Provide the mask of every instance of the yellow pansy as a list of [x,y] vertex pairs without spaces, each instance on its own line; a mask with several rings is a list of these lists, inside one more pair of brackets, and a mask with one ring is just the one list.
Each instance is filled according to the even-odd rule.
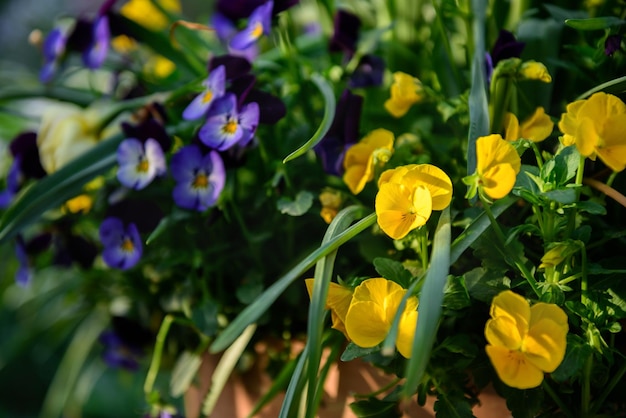
[[[130,0],[121,7],[120,12],[122,15],[132,20],[149,29],[156,31],[165,29],[169,26],[170,22],[166,16],[154,5],[152,0]],[[180,13],[181,9],[180,0],[156,0],[163,9],[171,13]]]
[[[386,338],[402,299],[407,291],[395,282],[382,278],[372,278],[364,281],[355,288],[349,308],[345,317],[345,324],[348,337],[357,345],[365,348],[377,346]],[[396,340],[396,345],[400,354],[406,358],[410,357],[418,315],[417,311],[418,301],[414,295],[407,299],[405,307],[400,318],[398,333]]]
[[580,154],[593,160],[599,157],[608,167],[617,172],[623,170],[626,166],[626,105],[616,96],[602,92],[598,92],[592,95],[589,99],[576,101],[568,105],[558,125],[563,135],[560,140],[566,146],[575,144]]
[[170,60],[160,55],[152,55],[146,62],[143,69],[145,73],[154,77],[158,79],[165,78],[172,74],[176,68],[175,64]]
[[379,225],[384,232],[393,239],[400,239],[404,237],[412,230],[425,224],[429,218],[433,210],[442,210],[450,204],[452,197],[452,182],[445,172],[437,167],[429,164],[413,164],[382,172],[379,182],[379,190],[376,196],[375,206]]
[[424,96],[424,90],[420,80],[410,75],[403,72],[395,72],[393,75],[393,82],[390,89],[390,94],[391,96],[384,104],[385,109],[393,116],[397,118],[404,116],[413,104],[417,103],[423,100]]
[[[353,291],[350,289],[330,281],[326,303],[326,309],[331,310],[332,326],[335,329],[341,332],[348,338],[345,323],[347,313],[352,299]],[[309,296],[311,298],[313,290],[314,278],[305,279],[305,282]]]
[[356,195],[362,191],[366,183],[374,179],[374,169],[377,164],[381,165],[387,162],[393,151],[393,147],[394,137],[393,133],[385,129],[380,128],[371,132],[358,143],[351,146],[346,152],[343,163],[345,171],[343,177],[344,182],[347,184],[352,193]]
[[523,79],[534,80],[538,80],[549,84],[552,80],[550,75],[547,69],[544,64],[536,61],[530,60],[522,63],[518,71],[518,75],[520,75]]
[[523,138],[535,142],[539,142],[545,140],[553,131],[554,124],[550,118],[545,112],[543,107],[538,107],[532,115],[520,124],[517,118],[513,113],[507,112],[504,117],[505,140],[510,141],[514,141]]
[[476,142],[478,185],[491,199],[500,199],[507,195],[512,189],[515,183],[515,179],[521,168],[521,160],[513,145],[506,141],[498,134],[478,138]]
[[497,295],[493,300],[490,312],[491,318],[487,322],[485,328],[485,336],[487,340],[486,352],[500,379],[509,386],[521,389],[527,389],[539,386],[543,382],[544,373],[553,372],[563,360],[566,348],[566,338],[568,331],[567,315],[561,308],[554,304],[538,303],[532,306],[521,296],[507,290]]
[[329,225],[337,214],[343,203],[343,200],[340,191],[328,188],[325,188],[319,196],[319,200],[322,206],[320,213],[320,215],[324,220]]

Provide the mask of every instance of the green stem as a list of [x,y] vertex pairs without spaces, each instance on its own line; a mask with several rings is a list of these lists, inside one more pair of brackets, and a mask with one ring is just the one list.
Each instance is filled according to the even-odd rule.
[[158,333],[157,336],[152,359],[146,378],[144,385],[144,393],[148,399],[152,392],[155,380],[159,370],[161,361],[164,343],[171,325],[175,320],[175,316],[167,314],[164,318]]
[[607,186],[611,187],[618,173],[618,172],[613,171],[607,180],[606,183]]
[[515,266],[521,273],[533,290],[535,294],[539,297],[541,296],[536,280],[526,266],[518,257],[516,253],[506,253],[506,239],[504,234],[491,211],[490,204],[480,192],[479,194],[480,198],[486,213],[489,218],[492,227],[502,247],[502,251],[512,259]]
[[[579,163],[575,179],[575,185],[576,201],[579,201],[580,197],[582,183],[583,181],[584,171],[585,157],[581,155],[579,161]],[[567,230],[567,236],[570,237],[575,229],[575,225],[577,213],[577,211],[575,208],[570,211],[569,216]]]
[[563,401],[545,379],[542,383],[542,387],[554,401],[558,406],[562,413],[568,418],[574,418],[574,414],[571,411]]
[[536,143],[531,141],[531,148],[532,148],[536,158],[537,163],[539,170],[541,170],[543,165],[543,159],[541,155],[540,151]]
[[582,243],[581,250],[581,276],[582,274],[581,281],[581,302],[585,305],[587,305],[589,301],[588,296],[588,286],[587,263],[587,258],[586,249]]

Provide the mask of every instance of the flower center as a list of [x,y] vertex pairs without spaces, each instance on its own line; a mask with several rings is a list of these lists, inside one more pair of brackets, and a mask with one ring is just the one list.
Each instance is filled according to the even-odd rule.
[[263,27],[261,23],[259,22],[257,22],[253,27],[251,32],[251,36],[255,39],[257,39],[262,35],[263,31]]
[[145,173],[146,172],[149,170],[150,165],[148,160],[144,158],[142,158],[139,162],[136,167],[137,172]]
[[125,252],[132,252],[134,249],[134,245],[130,238],[129,237],[125,237],[122,242],[121,245],[121,249]]
[[198,173],[195,178],[192,184],[193,187],[197,189],[197,188],[201,188],[203,189],[207,187],[209,182],[208,180],[208,176],[207,176],[203,173]]
[[205,92],[202,97],[202,103],[205,104],[211,101],[213,97],[213,95],[212,91],[209,90]]
[[231,135],[235,133],[238,126],[237,120],[233,119],[229,119],[226,124],[222,127],[222,131],[227,134]]

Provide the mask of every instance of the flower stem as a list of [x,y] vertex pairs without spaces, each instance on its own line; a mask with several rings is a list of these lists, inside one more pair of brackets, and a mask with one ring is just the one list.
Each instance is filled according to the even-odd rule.
[[591,378],[591,374],[593,367],[593,352],[588,357],[584,366],[583,373],[583,384],[581,396],[581,418],[585,418],[590,417],[590,410]]
[[624,361],[620,368],[605,388],[601,391],[599,396],[593,403],[592,407],[589,412],[589,416],[595,416],[599,408],[603,405],[605,400],[615,387],[621,380],[626,372],[626,361]]
[[[480,192],[479,195],[485,211],[490,221],[492,227],[502,247],[501,251],[506,252],[506,239],[504,234],[491,211],[490,204]],[[507,253],[513,261],[513,263],[521,273],[533,290],[536,295],[540,298],[541,294],[538,288],[536,280],[526,266],[518,257],[516,253]]]
[[164,343],[172,323],[174,322],[175,317],[172,315],[166,315],[163,320],[157,336],[151,362],[144,385],[144,394],[149,398],[154,386],[154,383],[160,367]]
[[565,416],[569,418],[574,418],[574,414],[571,411],[563,401],[545,379],[542,383],[542,387],[545,391],[554,401],[560,409]]

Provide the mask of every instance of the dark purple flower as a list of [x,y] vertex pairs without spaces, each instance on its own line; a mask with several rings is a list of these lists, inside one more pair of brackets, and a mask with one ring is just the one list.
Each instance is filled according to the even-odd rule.
[[382,84],[385,67],[385,63],[383,59],[374,55],[369,54],[362,56],[355,70],[350,77],[349,82],[349,87],[353,88],[362,87],[379,86]]
[[37,134],[34,132],[24,132],[15,137],[10,143],[9,148],[14,158],[20,158],[20,171],[26,179],[30,178],[37,179],[45,177],[46,173],[41,164],[39,156],[39,152],[37,144]]
[[234,94],[228,93],[216,101],[211,108],[206,121],[199,131],[199,136],[202,142],[211,148],[221,151],[228,149],[237,144],[241,146],[246,146],[252,139],[259,121],[259,108],[258,104],[253,102],[245,105],[239,110],[237,108],[237,100]]
[[173,192],[173,199],[178,206],[188,209],[203,211],[215,205],[225,184],[225,171],[223,161],[217,152],[211,151],[205,155],[199,146],[189,145],[180,149],[172,158],[170,168],[172,175],[176,182]]
[[92,24],[91,43],[83,52],[83,61],[86,67],[92,69],[96,69],[101,67],[105,60],[109,49],[110,37],[109,21],[107,15],[103,15],[97,17]]
[[354,14],[345,10],[339,10],[336,14],[334,20],[334,32],[329,44],[330,51],[337,52],[343,52],[350,58],[356,50],[356,46],[361,22],[359,18]]
[[42,51],[44,59],[44,63],[39,76],[41,82],[46,83],[51,81],[58,68],[59,62],[65,51],[68,38],[64,31],[60,28],[55,28],[45,37],[43,44]]
[[143,352],[140,347],[130,344],[123,340],[119,334],[113,330],[107,330],[102,333],[99,338],[99,342],[104,346],[104,350],[102,353],[102,358],[111,368],[122,368],[130,371],[134,371],[138,369],[140,359],[143,355]]
[[193,120],[198,119],[206,115],[214,101],[223,96],[225,92],[226,78],[226,71],[224,66],[221,65],[211,71],[207,79],[203,81],[204,91],[195,97],[183,112],[183,119],[188,120]]
[[15,242],[15,252],[19,265],[15,276],[15,280],[18,285],[22,287],[26,287],[32,280],[33,274],[29,261],[26,248],[26,245],[21,235],[18,235]]
[[4,191],[0,192],[0,209],[4,209],[8,207],[12,202],[15,196],[19,190],[22,180],[22,174],[20,168],[21,164],[20,157],[16,157],[11,165],[7,175],[6,182],[7,187]]
[[[216,6],[217,12],[234,22],[240,19],[248,18],[252,14],[254,10],[266,2],[266,0],[218,0]],[[274,0],[273,14],[275,15],[293,6],[298,3],[298,0]]]
[[120,219],[126,225],[133,223],[141,234],[149,234],[155,229],[162,219],[164,215],[162,210],[156,203],[154,199],[127,198],[110,204],[106,212],[106,216]]
[[240,51],[245,50],[256,43],[257,40],[264,34],[269,35],[271,28],[271,21],[273,5],[273,0],[269,0],[255,9],[250,16],[246,27],[240,32],[233,36],[229,44],[230,48]]
[[104,220],[101,225],[99,231],[100,239],[104,247],[102,256],[105,263],[110,267],[125,270],[130,268],[137,264],[142,254],[142,242],[137,227],[132,223],[125,225],[120,218],[110,217]]
[[126,122],[122,122],[122,128],[127,138],[136,138],[143,142],[147,142],[147,139],[151,138],[157,141],[164,152],[170,151],[172,141],[165,128],[166,116],[165,109],[158,103],[152,103],[141,109],[138,123],[133,125]]
[[621,48],[622,35],[613,34],[615,35],[609,35],[606,39],[604,45],[604,54],[607,56],[611,56]]
[[155,177],[165,174],[166,170],[166,166],[165,157],[160,145],[154,138],[148,138],[143,144],[139,139],[133,138],[126,138],[119,146],[117,152],[118,169],[117,174],[117,178],[124,186],[138,190],[143,189],[153,181]]
[[513,33],[503,29],[499,32],[498,37],[491,51],[487,53],[486,60],[486,68],[487,80],[490,81],[494,69],[500,61],[510,58],[520,57],[526,43],[517,41]]
[[338,102],[335,115],[332,124],[324,138],[313,148],[320,158],[325,172],[334,175],[340,176],[343,172],[343,163],[344,155],[347,149],[358,141],[359,133],[359,125],[363,101],[363,97],[358,95],[353,94],[346,88],[342,94]]

